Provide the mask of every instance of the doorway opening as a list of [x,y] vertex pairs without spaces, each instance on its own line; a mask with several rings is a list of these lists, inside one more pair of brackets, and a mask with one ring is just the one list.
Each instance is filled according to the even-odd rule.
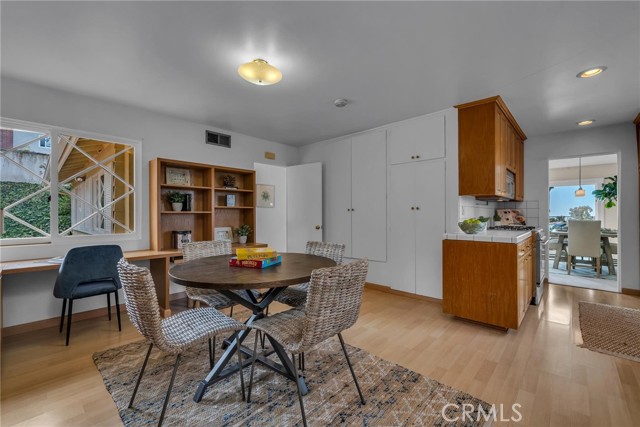
[[549,283],[616,292],[620,291],[618,272],[619,247],[618,243],[619,217],[618,210],[620,202],[617,198],[617,180],[619,169],[618,154],[606,154],[549,160]]

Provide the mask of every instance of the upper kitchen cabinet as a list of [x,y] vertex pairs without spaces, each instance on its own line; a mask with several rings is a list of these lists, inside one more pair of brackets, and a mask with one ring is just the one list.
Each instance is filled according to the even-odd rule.
[[435,115],[424,116],[403,122],[389,129],[387,133],[389,148],[389,161],[391,165],[441,158],[445,158],[445,117],[441,114]]
[[458,110],[459,136],[459,195],[468,195],[486,199],[523,200],[524,176],[524,151],[523,142],[527,138],[499,95],[498,96],[455,106]]

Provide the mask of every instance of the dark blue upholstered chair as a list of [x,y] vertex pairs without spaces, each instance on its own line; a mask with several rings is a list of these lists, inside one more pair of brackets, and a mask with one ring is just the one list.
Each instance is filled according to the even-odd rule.
[[62,311],[60,325],[60,332],[62,332],[67,301],[69,302],[67,320],[66,346],[69,345],[70,332],[72,320],[72,314],[73,300],[94,296],[106,294],[109,320],[111,320],[111,310],[110,297],[111,293],[115,293],[115,302],[117,310],[118,326],[121,332],[121,322],[118,295],[118,290],[121,286],[117,265],[118,261],[124,256],[120,247],[116,245],[97,245],[92,246],[73,248],[66,255],[60,269],[54,288],[54,297],[63,299]]

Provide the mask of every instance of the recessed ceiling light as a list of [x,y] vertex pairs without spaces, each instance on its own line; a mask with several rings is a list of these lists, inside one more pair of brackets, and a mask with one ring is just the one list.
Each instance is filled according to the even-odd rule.
[[576,77],[581,78],[588,78],[596,76],[600,74],[606,70],[608,68],[605,66],[596,66],[598,67],[593,67],[582,71],[577,74]]
[[588,120],[583,120],[576,123],[577,125],[581,126],[585,126],[593,124],[595,121],[594,119],[590,119]]
[[282,78],[282,73],[275,67],[271,65],[266,61],[262,59],[255,59],[252,61],[241,65],[238,69],[238,74],[245,80],[257,85],[271,85],[279,82]]

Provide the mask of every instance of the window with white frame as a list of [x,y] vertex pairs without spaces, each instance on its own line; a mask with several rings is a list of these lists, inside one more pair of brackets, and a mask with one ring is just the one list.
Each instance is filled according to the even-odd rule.
[[[44,242],[72,236],[103,235],[127,235],[135,232],[135,205],[136,191],[134,186],[136,146],[135,142],[110,140],[102,136],[98,137],[74,132],[64,132],[56,129],[40,130],[7,126],[3,122],[0,156],[0,219],[1,229],[0,240],[1,244]],[[56,141],[54,147],[50,141]]]

